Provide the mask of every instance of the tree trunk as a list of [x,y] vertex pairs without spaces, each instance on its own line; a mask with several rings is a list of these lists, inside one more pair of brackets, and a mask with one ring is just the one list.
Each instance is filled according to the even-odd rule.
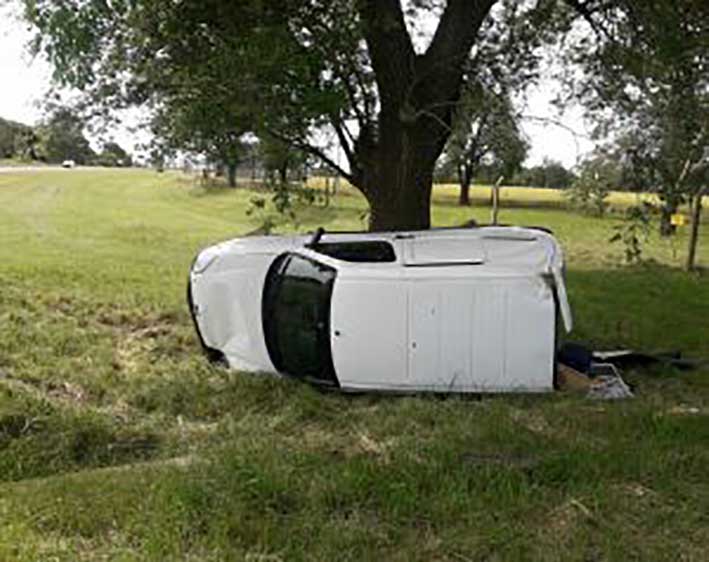
[[689,272],[695,269],[696,252],[701,218],[702,205],[702,201],[704,190],[700,190],[698,194],[694,198],[692,206],[692,221],[689,239],[687,260],[686,264],[686,268]]
[[280,183],[281,186],[285,186],[287,182],[288,170],[288,166],[287,162],[278,167],[278,171]]
[[459,166],[458,173],[460,186],[459,205],[464,206],[470,206],[470,187],[472,179],[472,167],[467,163]]
[[491,224],[496,226],[498,224],[500,193],[499,181],[492,186],[491,191],[492,204],[491,213]]
[[661,208],[660,223],[660,235],[663,237],[668,237],[675,234],[676,228],[671,222],[672,215],[676,213],[677,209],[677,204],[668,202],[663,204]]
[[432,131],[432,124],[423,118],[412,123],[403,123],[398,116],[382,112],[382,121],[388,124],[377,145],[377,150],[370,155],[366,178],[362,189],[370,205],[369,229],[373,231],[420,230],[431,228],[430,211],[434,167],[435,162],[443,148],[441,141]]
[[424,230],[430,228],[430,212],[432,181],[432,173],[427,180],[421,177],[415,184],[417,187],[399,190],[396,195],[392,193],[386,193],[374,198],[368,198],[370,207],[369,226],[370,231]]
[[227,163],[228,186],[232,188],[237,188],[237,163]]
[[360,123],[360,135],[353,147],[356,157],[352,170],[353,183],[363,191],[370,205],[370,230],[417,230],[430,228],[430,208],[434,166],[450,134],[453,107],[459,98],[464,66],[482,24],[496,0],[448,0],[430,44],[424,53],[417,55],[407,30],[401,2],[397,0],[360,0],[357,4],[380,98],[379,116],[375,123]]

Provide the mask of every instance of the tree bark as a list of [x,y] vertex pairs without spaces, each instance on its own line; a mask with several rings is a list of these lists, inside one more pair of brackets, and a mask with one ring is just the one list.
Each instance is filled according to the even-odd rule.
[[430,213],[432,182],[432,172],[424,169],[413,170],[405,176],[400,176],[396,179],[401,182],[400,188],[396,190],[390,189],[379,191],[372,197],[367,197],[370,206],[369,231],[421,230],[430,228]]
[[287,181],[288,173],[288,165],[287,161],[283,163],[278,167],[278,173],[279,179],[281,186],[282,186],[286,185]]
[[450,134],[453,107],[459,99],[465,61],[474,43],[476,34],[496,0],[448,0],[431,43],[424,54],[416,54],[404,21],[400,0],[359,0],[358,6],[380,98],[380,109],[377,121],[368,128],[362,128],[354,148],[355,162],[351,162],[354,184],[362,190],[370,205],[370,230],[417,230],[430,228],[430,208],[434,166]]
[[463,163],[459,168],[458,172],[460,188],[459,201],[459,206],[470,206],[470,187],[472,179],[472,166]]
[[375,231],[410,230],[420,230],[430,228],[430,209],[435,161],[442,149],[435,141],[435,137],[429,133],[430,129],[420,123],[410,125],[392,124],[382,137],[370,163],[367,178],[362,188],[370,205],[369,229]]
[[228,184],[230,188],[237,188],[237,164],[232,162],[231,162],[226,165],[227,168]]
[[661,206],[660,223],[660,235],[663,237],[668,237],[675,234],[676,228],[671,222],[672,215],[676,213],[677,209],[677,205],[673,203],[666,203]]
[[705,190],[700,190],[699,192],[694,198],[692,206],[692,221],[688,245],[688,252],[686,265],[686,269],[690,271],[694,270],[696,266],[696,252],[698,240],[700,223],[701,222],[702,200]]

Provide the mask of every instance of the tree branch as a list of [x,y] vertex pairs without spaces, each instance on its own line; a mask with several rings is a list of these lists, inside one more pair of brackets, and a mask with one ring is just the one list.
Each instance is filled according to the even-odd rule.
[[[449,0],[440,20],[432,41],[427,50],[421,59],[421,65],[429,71],[435,68],[448,65],[455,68],[467,58],[476,36],[484,20],[497,0]],[[445,65],[441,65],[441,61],[445,61]]]
[[398,106],[405,95],[406,90],[414,75],[415,52],[405,23],[400,0],[358,0],[357,7],[363,26],[363,31],[370,55],[381,99],[382,105]]
[[327,155],[321,149],[303,141],[302,140],[290,137],[272,129],[267,129],[267,132],[275,138],[291,146],[293,146],[319,159],[351,183],[353,183],[353,178],[352,174],[347,172]]
[[356,168],[356,159],[351,147],[350,140],[346,137],[349,135],[350,139],[353,137],[340,118],[333,117],[332,116],[331,122],[343,150],[350,166],[351,170]]
[[611,39],[610,33],[593,18],[594,12],[588,5],[590,1],[582,2],[578,0],[565,0],[565,3],[578,13],[589,25],[596,34],[597,35],[604,35],[606,38]]

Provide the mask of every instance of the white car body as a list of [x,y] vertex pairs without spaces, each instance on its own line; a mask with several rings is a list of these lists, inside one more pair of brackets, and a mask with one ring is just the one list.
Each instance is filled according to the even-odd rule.
[[[562,253],[556,240],[544,230],[514,227],[483,227],[388,233],[325,233],[316,241],[310,236],[240,238],[209,247],[199,254],[190,272],[189,302],[201,341],[212,357],[224,360],[233,369],[293,376],[351,391],[442,392],[544,392],[554,388],[557,315],[561,316],[568,332],[573,326],[564,283]],[[370,255],[380,261],[360,261]]]

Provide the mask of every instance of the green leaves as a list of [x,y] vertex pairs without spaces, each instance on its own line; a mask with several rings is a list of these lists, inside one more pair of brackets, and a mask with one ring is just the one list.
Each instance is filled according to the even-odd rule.
[[650,232],[651,217],[650,214],[654,207],[650,203],[644,202],[641,204],[629,207],[626,212],[623,222],[613,227],[614,233],[609,240],[610,243],[623,243],[624,249],[625,259],[627,263],[637,263],[641,261],[643,249],[643,245],[647,242]]

